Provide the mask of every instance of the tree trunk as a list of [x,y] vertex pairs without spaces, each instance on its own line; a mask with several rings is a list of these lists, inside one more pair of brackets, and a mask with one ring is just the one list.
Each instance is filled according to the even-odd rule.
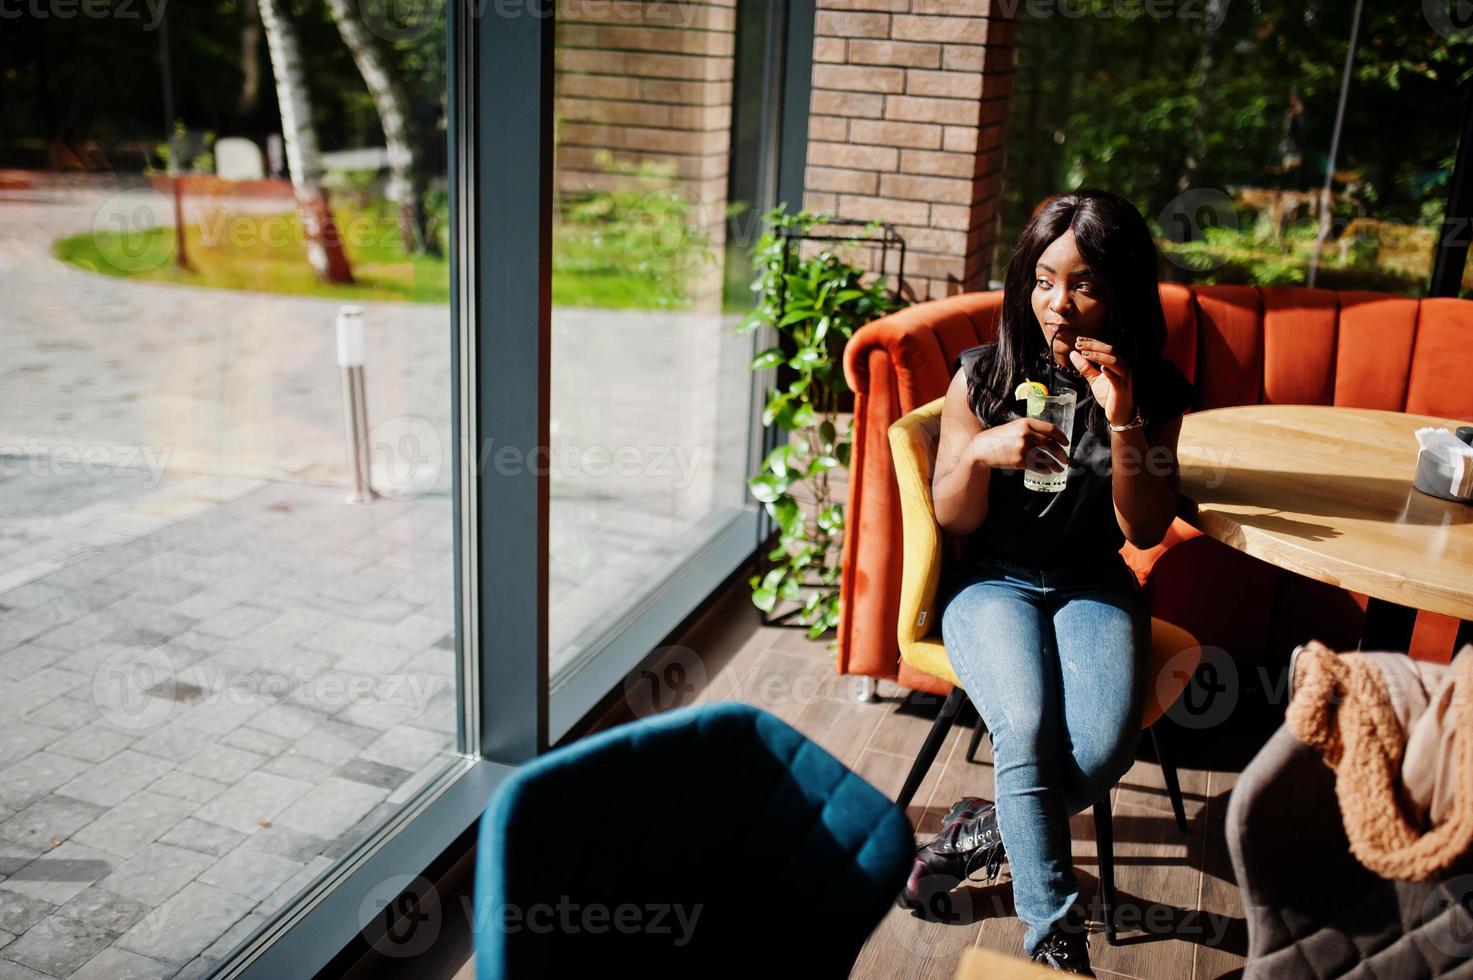
[[319,279],[324,282],[344,284],[353,282],[352,274],[321,183],[322,162],[295,30],[286,15],[285,0],[259,0],[259,8],[268,46],[280,111],[288,169],[295,193],[299,215],[306,235],[308,257]]
[[349,50],[374,102],[386,143],[390,174],[388,198],[398,206],[399,224],[405,248],[411,252],[439,253],[438,242],[427,230],[424,203],[425,182],[409,129],[409,109],[403,88],[391,74],[349,0],[326,0],[343,41]]
[[256,110],[259,98],[260,78],[259,46],[261,34],[261,23],[257,0],[240,0],[240,60],[241,84],[237,101],[238,115],[247,116]]

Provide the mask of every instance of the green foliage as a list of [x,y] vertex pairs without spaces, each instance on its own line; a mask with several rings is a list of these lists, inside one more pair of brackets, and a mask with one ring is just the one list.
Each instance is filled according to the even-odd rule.
[[[1207,284],[1306,285],[1318,229],[1316,221],[1299,219],[1281,230],[1261,214],[1254,221],[1245,215],[1242,228],[1218,227],[1204,229],[1200,240],[1182,243],[1159,242],[1164,256],[1194,282]],[[1418,294],[1425,286],[1425,276],[1410,259],[1399,266],[1382,261],[1379,226],[1357,231],[1354,224],[1341,220],[1334,222],[1321,252],[1316,282],[1320,287],[1338,289],[1367,289],[1396,293]]]
[[[1037,204],[1049,195],[1087,183],[1122,193],[1153,220],[1179,195],[1192,188],[1222,188],[1243,203],[1240,190],[1251,188],[1287,194],[1317,190],[1324,177],[1355,5],[1313,0],[1123,4],[1109,0],[1076,0],[1067,5],[1045,5],[1043,17],[1024,4],[1007,142],[1002,240],[1014,240]],[[1421,6],[1400,0],[1365,0],[1333,190],[1356,216],[1423,228],[1436,227],[1442,217],[1459,116],[1473,72],[1473,48],[1467,28],[1433,24]],[[1302,282],[1308,263],[1300,251],[1244,231],[1231,243],[1195,242],[1184,250],[1182,276],[1196,281]],[[1333,278],[1414,294],[1424,289],[1429,259],[1385,264],[1360,243],[1347,243],[1355,261],[1341,263],[1339,246],[1333,247]],[[1314,236],[1315,220],[1301,213],[1294,220]],[[1009,253],[1000,249],[993,275],[1000,279]],[[1255,223],[1250,211],[1241,227]]]
[[[844,346],[858,328],[900,306],[886,294],[882,278],[868,283],[842,247],[829,246],[806,258],[799,258],[799,242],[789,242],[782,234],[801,235],[828,221],[828,216],[804,212],[789,215],[782,206],[764,216],[767,229],[752,248],[756,306],[737,328],[744,333],[769,325],[780,342],[756,355],[749,366],[755,371],[785,365],[797,374],[786,386],[769,391],[762,418],[764,425],[777,424],[784,440],[765,457],[758,473],[748,479],[748,487],[778,527],[778,544],[765,556],[775,567],[750,581],[753,604],[768,613],[781,601],[803,601],[798,617],[814,640],[836,626],[839,616],[840,544],[845,523],[843,504],[833,499],[829,476],[849,464],[852,441],[852,420],[838,427],[839,399],[848,391],[842,368]],[[880,225],[872,222],[861,233],[874,233]]]
[[605,150],[596,158],[601,171],[620,179],[614,189],[562,195],[559,200],[559,220],[554,232],[554,301],[562,305],[588,305],[609,308],[678,309],[690,306],[692,283],[702,269],[718,261],[706,232],[694,222],[694,206],[674,184],[673,167],[650,161],[632,164],[617,161]]
[[176,149],[182,155],[188,154],[188,158],[181,161],[178,171],[182,173],[211,174],[215,172],[214,146],[217,134],[207,130],[197,139],[191,135],[182,120],[176,120],[171,140],[155,144],[150,159],[143,169],[147,175],[168,173],[171,160]]
[[[357,208],[374,206],[377,189],[382,182],[379,172],[374,170],[333,170],[326,173],[322,179],[322,185],[332,193],[334,203],[350,203]],[[383,200],[382,204],[386,207],[388,202]]]

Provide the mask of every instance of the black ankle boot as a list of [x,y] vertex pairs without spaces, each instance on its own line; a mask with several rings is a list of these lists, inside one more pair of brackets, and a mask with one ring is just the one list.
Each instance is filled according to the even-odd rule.
[[[911,872],[903,890],[896,900],[898,906],[925,910],[934,896],[950,890],[963,880],[990,881],[996,878],[1006,857],[993,803],[976,797],[964,797],[953,805],[943,819],[941,830],[935,837],[919,846]],[[980,868],[984,871],[984,878],[972,879],[970,873]]]
[[1087,931],[1083,916],[1073,909],[1068,918],[1045,935],[1031,956],[1032,961],[1045,964],[1058,971],[1094,977],[1089,961]]

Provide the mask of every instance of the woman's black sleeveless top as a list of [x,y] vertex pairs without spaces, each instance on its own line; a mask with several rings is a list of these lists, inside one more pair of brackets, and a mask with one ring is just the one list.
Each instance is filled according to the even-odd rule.
[[[1070,444],[1070,466],[1065,490],[1054,494],[1025,489],[1023,469],[992,469],[989,480],[988,511],[982,525],[967,536],[962,561],[945,576],[950,581],[972,573],[980,556],[1040,569],[1116,564],[1126,539],[1115,516],[1112,487],[1112,457],[1108,428],[1101,433],[1091,431],[1087,422],[1096,402],[1088,383],[1080,376],[1060,372],[1054,377],[1055,391],[1068,387],[1078,394]],[[1191,400],[1192,384],[1167,360],[1169,403],[1156,417],[1167,420],[1187,408]],[[994,343],[966,349],[953,362],[952,374],[965,365],[970,371],[975,359],[992,355]]]

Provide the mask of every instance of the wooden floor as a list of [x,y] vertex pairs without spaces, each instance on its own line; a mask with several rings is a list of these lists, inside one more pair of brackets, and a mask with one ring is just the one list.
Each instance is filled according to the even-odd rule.
[[[1176,757],[1189,826],[1185,836],[1176,827],[1159,766],[1152,760],[1149,738],[1143,736],[1136,763],[1112,796],[1118,945],[1108,945],[1102,930],[1097,896],[1098,872],[1092,811],[1073,816],[1074,861],[1083,901],[1092,912],[1090,956],[1097,975],[1142,978],[1215,978],[1241,975],[1247,932],[1223,834],[1224,813],[1236,775],[1281,719],[1242,712],[1232,722],[1197,736],[1163,719],[1161,732]],[[697,701],[740,700],[760,706],[792,724],[891,797],[895,797],[938,711],[941,698],[917,695],[881,680],[876,701],[860,703],[858,678],[837,676],[825,643],[806,640],[803,630],[761,625],[750,604],[729,603],[725,631],[717,645],[730,649],[730,658],[714,669]],[[954,921],[933,921],[894,907],[868,942],[851,975],[855,978],[951,978],[963,949],[973,944],[1019,955],[1025,927],[1013,914],[1010,880],[1006,869],[994,883],[962,885],[953,892]],[[975,715],[968,709],[952,732],[908,811],[921,839],[933,834],[949,805],[965,794],[994,799],[989,739],[983,738],[975,763],[966,762],[965,753]]]

